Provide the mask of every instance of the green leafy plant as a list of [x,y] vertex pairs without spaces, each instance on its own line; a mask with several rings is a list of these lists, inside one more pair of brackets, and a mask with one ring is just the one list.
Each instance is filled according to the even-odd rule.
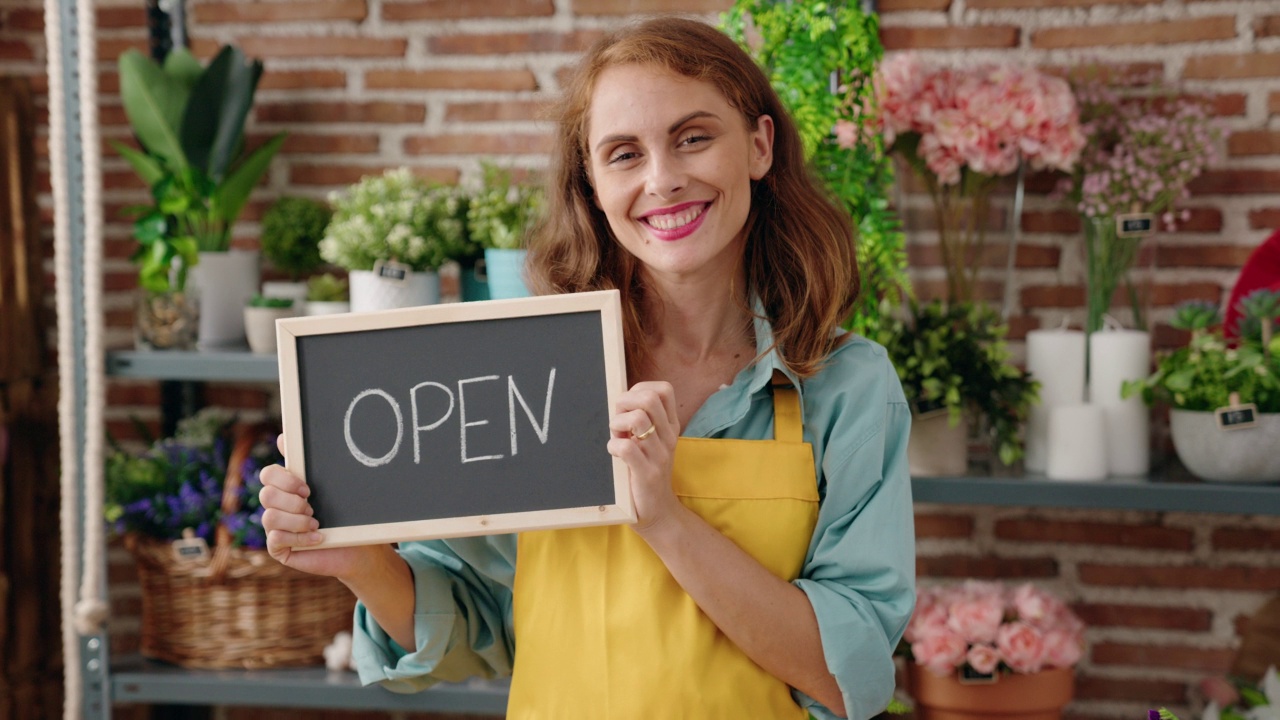
[[206,69],[185,49],[174,50],[161,65],[135,49],[124,52],[118,60],[122,103],[142,151],[117,143],[111,144],[150,188],[154,204],[134,209],[134,236],[141,245],[132,259],[140,265],[140,285],[151,292],[183,289],[187,270],[198,262],[198,251],[221,251],[229,248],[231,231],[249,196],[285,139],[280,133],[249,154],[244,151],[244,126],[263,69],[260,60],[249,61],[241,50],[225,45]]
[[307,282],[307,300],[313,302],[344,302],[348,300],[348,280],[329,273],[311,277]]
[[263,255],[278,269],[288,272],[292,280],[296,281],[301,275],[311,272],[323,264],[319,249],[319,244],[332,217],[332,211],[326,203],[308,198],[284,196],[278,199],[269,207],[262,218],[260,240]]
[[913,398],[918,412],[947,409],[952,425],[961,421],[968,409],[975,409],[990,420],[993,444],[1002,462],[1011,464],[1022,456],[1023,448],[1019,432],[1032,404],[1038,402],[1039,383],[1010,363],[1010,355],[1005,339],[1007,329],[993,309],[982,303],[960,303],[949,306],[937,301],[922,305],[909,303],[909,318],[890,318],[884,323],[875,339],[885,346],[895,366],[907,397]]
[[535,185],[515,183],[508,170],[486,163],[483,168],[481,186],[472,194],[467,216],[471,238],[481,249],[517,249],[521,247],[524,233],[531,226],[543,209],[543,198],[540,188]]
[[[850,147],[842,147],[834,131],[841,122],[862,126],[875,113],[872,77],[884,51],[879,39],[878,17],[855,2],[738,0],[722,18],[722,27],[760,63],[797,124],[809,162],[830,191],[847,209],[857,225],[857,254],[863,295],[846,325],[867,336],[873,336],[886,314],[907,288],[905,242],[900,223],[887,202],[894,170],[885,153],[883,140],[875,133],[863,133]],[[752,27],[760,42],[748,41]]]
[[1193,301],[1179,305],[1170,324],[1175,328],[1189,331],[1191,336],[1187,346],[1160,354],[1155,372],[1146,378],[1125,382],[1121,392],[1125,398],[1140,394],[1147,403],[1163,401],[1178,409],[1197,411],[1210,411],[1229,406],[1234,393],[1241,403],[1254,403],[1261,413],[1280,413],[1280,338],[1271,336],[1277,297],[1275,292],[1263,289],[1241,300],[1242,326],[1252,325],[1257,331],[1242,334],[1239,343],[1233,348],[1222,335],[1221,316],[1216,305]]
[[248,307],[265,308],[273,308],[277,309],[293,307],[294,302],[293,298],[271,297],[259,295],[254,295],[247,303]]
[[413,271],[436,270],[446,261],[463,253],[468,244],[467,217],[468,197],[463,190],[455,186],[429,184],[405,168],[399,168],[380,175],[366,177],[345,191],[330,197],[334,215],[320,244],[321,258],[349,270],[371,270],[379,260],[392,260],[409,265]]

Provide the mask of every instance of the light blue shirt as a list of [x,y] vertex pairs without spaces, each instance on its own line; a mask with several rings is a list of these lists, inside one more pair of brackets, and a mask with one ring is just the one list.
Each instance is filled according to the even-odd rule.
[[[805,441],[812,444],[821,502],[818,520],[800,577],[793,583],[805,592],[815,611],[827,667],[840,685],[848,718],[870,718],[885,708],[895,687],[892,655],[913,610],[915,561],[912,502],[906,455],[911,416],[897,376],[882,346],[854,335],[835,350],[822,371],[800,383],[772,350],[711,396],[687,424],[682,436],[733,439],[772,439],[773,407],[769,387],[774,369],[781,369],[800,389]],[[361,680],[405,692],[422,689],[438,681],[455,681],[474,676],[490,677],[510,674],[515,647],[510,627],[517,537],[506,535],[401,544],[399,552],[413,570],[415,582],[415,636],[420,647],[410,653],[393,641],[358,603],[355,615],[354,657]],[[794,690],[796,700],[820,720],[836,717],[812,699]],[[769,323],[757,319],[755,328],[759,353],[773,344]]]

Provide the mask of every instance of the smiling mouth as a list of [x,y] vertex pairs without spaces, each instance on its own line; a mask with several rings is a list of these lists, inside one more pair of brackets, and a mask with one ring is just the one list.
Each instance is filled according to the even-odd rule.
[[711,203],[703,203],[690,206],[673,213],[651,215],[641,218],[642,222],[657,230],[666,231],[677,230],[694,222],[706,211]]

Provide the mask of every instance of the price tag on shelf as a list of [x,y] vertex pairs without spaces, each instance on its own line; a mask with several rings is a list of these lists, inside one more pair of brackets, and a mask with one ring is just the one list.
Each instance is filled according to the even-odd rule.
[[412,267],[394,260],[380,260],[375,263],[372,271],[376,277],[401,285],[405,283],[409,278],[412,271]]

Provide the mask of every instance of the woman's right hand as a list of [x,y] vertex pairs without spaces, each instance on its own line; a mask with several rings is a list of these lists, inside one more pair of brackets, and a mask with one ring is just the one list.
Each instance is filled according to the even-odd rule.
[[[259,497],[263,508],[262,521],[267,541],[267,550],[271,556],[284,565],[307,573],[335,577],[345,582],[354,579],[359,572],[372,568],[371,558],[385,549],[381,546],[365,546],[299,551],[322,542],[322,536],[309,501],[310,489],[302,479],[280,465],[272,465],[263,469],[260,476],[263,484]],[[278,442],[283,451],[283,434]]]

